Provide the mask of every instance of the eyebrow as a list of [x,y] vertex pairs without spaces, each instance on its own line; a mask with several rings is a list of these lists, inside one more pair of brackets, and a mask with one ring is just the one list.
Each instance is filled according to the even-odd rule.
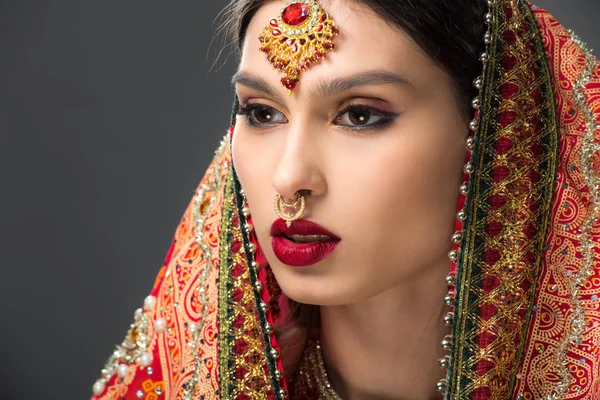
[[[405,77],[396,73],[384,70],[373,70],[358,73],[348,76],[335,78],[329,81],[320,80],[317,85],[315,91],[311,93],[311,97],[328,97],[338,93],[346,91],[359,86],[389,84],[404,85],[415,91],[417,91],[413,84]],[[275,89],[266,80],[260,77],[244,71],[239,71],[232,76],[232,85],[239,84],[262,92],[269,95],[275,95]]]

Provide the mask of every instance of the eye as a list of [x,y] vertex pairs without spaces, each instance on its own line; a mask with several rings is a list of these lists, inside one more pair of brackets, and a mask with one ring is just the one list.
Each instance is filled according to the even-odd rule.
[[392,121],[399,115],[397,114],[385,111],[366,105],[351,105],[339,112],[334,121],[335,124],[347,127],[351,129],[373,129],[384,126]]
[[237,106],[236,114],[246,116],[246,121],[248,125],[257,127],[273,125],[285,123],[288,121],[283,114],[272,107],[258,103],[251,103],[243,105],[241,104]]

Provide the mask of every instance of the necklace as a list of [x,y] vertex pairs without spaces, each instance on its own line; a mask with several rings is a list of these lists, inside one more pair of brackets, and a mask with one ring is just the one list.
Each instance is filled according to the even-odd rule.
[[298,376],[295,386],[295,393],[298,398],[314,400],[342,400],[330,383],[325,366],[320,342],[318,340],[308,343],[299,369]]

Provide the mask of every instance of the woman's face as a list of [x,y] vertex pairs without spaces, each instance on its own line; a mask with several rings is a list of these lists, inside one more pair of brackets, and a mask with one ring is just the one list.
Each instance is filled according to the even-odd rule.
[[[340,29],[335,48],[320,62],[302,73],[299,83],[290,96],[280,84],[282,73],[275,70],[260,50],[258,38],[263,28],[286,7],[283,1],[272,1],[260,8],[249,24],[235,86],[241,105],[249,114],[237,116],[233,140],[233,161],[250,207],[259,243],[283,291],[292,299],[302,303],[322,305],[343,305],[367,299],[395,287],[415,288],[427,276],[435,276],[441,285],[450,265],[446,255],[450,249],[464,158],[467,121],[453,93],[452,81],[404,32],[385,22],[365,6],[349,1],[321,1]],[[290,201],[298,191],[305,195],[306,207],[303,218],[321,225],[341,239],[334,251],[317,263],[302,267],[287,265],[277,258],[272,247],[271,226],[278,218],[273,207],[274,197],[279,194]]]

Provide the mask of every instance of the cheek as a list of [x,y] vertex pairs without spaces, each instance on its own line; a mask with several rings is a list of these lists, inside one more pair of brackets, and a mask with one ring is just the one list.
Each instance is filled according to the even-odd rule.
[[240,127],[244,121],[237,121],[232,140],[232,161],[249,205],[253,220],[259,239],[263,239],[262,233],[270,228],[269,224],[274,218],[274,211],[272,214],[272,201],[275,194],[270,178],[273,167],[272,153],[268,150],[270,145],[260,138],[253,135],[246,131],[247,127]]
[[[391,269],[396,276],[409,274],[431,265],[438,260],[445,260],[454,226],[455,215],[465,155],[460,133],[432,127],[429,133],[411,132],[401,133],[403,137],[385,145],[382,151],[365,153],[360,165],[348,166],[348,175],[353,177],[352,194],[346,190],[348,209],[352,215],[346,215],[346,226],[354,242],[349,248],[359,250],[352,258],[362,265],[367,263],[373,268],[381,271]],[[449,135],[448,140],[434,141],[442,135]]]

